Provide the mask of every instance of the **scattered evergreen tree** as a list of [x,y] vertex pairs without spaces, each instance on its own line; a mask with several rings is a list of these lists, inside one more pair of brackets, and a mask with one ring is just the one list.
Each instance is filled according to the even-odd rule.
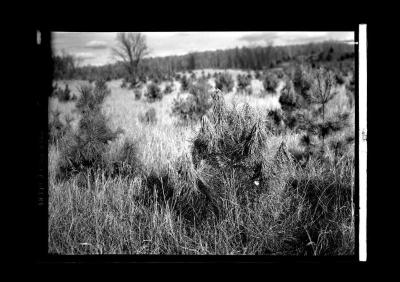
[[218,75],[215,81],[215,87],[225,93],[231,92],[233,89],[234,85],[234,81],[232,75],[227,72],[225,72],[223,73]]
[[160,87],[155,83],[153,82],[148,85],[147,90],[145,94],[145,95],[149,101],[149,102],[153,102],[157,100],[161,100],[163,95],[162,94]]
[[206,79],[205,71],[203,69],[201,72],[201,79],[204,79],[202,80]]
[[259,71],[256,71],[255,74],[255,79],[260,79],[262,75],[263,74]]
[[187,75],[182,75],[181,80],[181,91],[184,92],[189,90],[191,83],[186,76]]
[[212,104],[210,91],[211,87],[206,80],[199,80],[196,84],[191,86],[189,95],[185,99],[181,98],[175,99],[172,110],[172,114],[178,117],[182,123],[186,124],[198,121],[203,116],[207,113],[210,108]]
[[72,95],[68,85],[67,83],[64,89],[63,89],[56,84],[55,88],[54,86],[52,96],[57,97],[60,102],[67,102],[76,100],[76,97]]
[[[350,114],[349,112],[344,112],[332,117],[326,117],[326,104],[333,99],[338,92],[334,89],[336,84],[334,73],[323,68],[313,71],[314,82],[307,96],[307,101],[310,106],[308,110],[312,113],[307,120],[307,134],[302,138],[302,143],[306,148],[306,153],[313,155],[322,156],[326,149],[325,139],[334,132],[337,132],[348,126]],[[318,142],[322,138],[322,143]]]
[[336,84],[341,85],[343,85],[345,83],[345,79],[342,73],[338,70],[337,71],[335,75]]
[[122,81],[120,87],[123,88],[123,89],[128,87],[128,85],[126,79],[122,79]]
[[167,83],[164,90],[164,94],[168,94],[172,93],[173,89],[173,85],[172,83],[168,83],[168,85]]
[[135,100],[140,100],[142,96],[142,92],[139,88],[135,88],[137,89],[134,89]]
[[60,164],[58,171],[57,176],[61,178],[69,177],[78,173],[82,173],[87,176],[100,169],[104,169],[107,165],[104,159],[104,154],[106,150],[108,143],[116,138],[121,132],[121,130],[113,131],[107,126],[108,120],[103,114],[101,109],[104,99],[109,95],[110,91],[104,81],[96,81],[95,88],[87,85],[80,88],[81,95],[77,102],[76,106],[81,117],[79,121],[77,132],[69,137],[70,138],[61,149]]
[[139,120],[143,123],[156,123],[157,121],[156,112],[154,108],[152,107],[146,111],[144,115],[143,114],[139,115]]
[[265,91],[275,94],[276,93],[276,89],[278,85],[279,81],[277,77],[274,73],[270,72],[267,72],[264,77],[263,80],[263,84]]
[[237,78],[237,84],[238,92],[244,92],[249,85],[250,85],[251,81],[251,80],[248,76],[244,75],[238,75]]
[[55,144],[57,145],[64,136],[72,130],[72,117],[68,116],[65,118],[65,122],[64,124],[61,120],[61,112],[57,109],[53,111],[50,111],[49,122],[49,133],[48,137],[49,144]]

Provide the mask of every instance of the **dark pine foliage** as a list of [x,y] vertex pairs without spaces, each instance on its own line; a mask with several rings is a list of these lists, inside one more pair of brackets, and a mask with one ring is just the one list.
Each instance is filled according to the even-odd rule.
[[[215,215],[221,216],[222,207],[224,198],[234,197],[240,202],[244,201],[245,197],[255,197],[259,188],[253,184],[253,180],[262,178],[263,172],[263,159],[261,155],[265,148],[266,132],[262,125],[262,121],[252,112],[251,108],[247,105],[242,109],[235,108],[231,109],[227,108],[221,94],[213,94],[213,105],[211,114],[208,116],[203,116],[200,129],[193,141],[192,154],[193,163],[198,172],[199,181],[198,184],[199,189],[203,192],[213,207]],[[235,183],[233,187],[228,183]]]
[[156,112],[154,108],[152,107],[146,111],[144,115],[143,114],[139,115],[139,120],[143,123],[156,123],[157,121]]
[[173,89],[173,85],[172,83],[168,83],[165,87],[164,92],[164,94],[168,94],[172,93]]
[[108,143],[112,141],[117,137],[121,130],[113,131],[108,127],[108,120],[101,111],[101,107],[104,100],[110,92],[106,85],[105,81],[96,81],[94,90],[91,86],[84,86],[80,88],[81,95],[76,105],[78,111],[81,117],[78,126],[77,132],[69,137],[69,139],[61,149],[60,162],[59,168],[57,176],[62,179],[67,178],[75,174],[80,173],[86,174],[103,168],[107,166],[104,157]]
[[60,102],[64,102],[75,101],[76,99],[76,97],[75,96],[71,94],[71,91],[68,84],[67,83],[64,89],[63,89],[56,84],[53,88],[53,91],[52,96],[57,97]]
[[57,110],[50,112],[49,123],[49,144],[56,144],[63,139],[63,137],[67,134],[71,132],[72,128],[72,118],[68,116],[65,118],[65,122],[64,124],[61,120],[61,112]]
[[271,72],[267,72],[264,77],[263,80],[263,84],[265,91],[275,94],[276,93],[276,89],[278,85],[279,81],[275,73]]
[[181,122],[185,124],[195,122],[201,119],[208,111],[212,105],[210,90],[211,87],[206,80],[199,80],[196,84],[191,86],[189,95],[185,99],[181,98],[175,99],[172,110],[172,114],[178,116]]
[[153,82],[149,84],[147,88],[147,92],[145,94],[149,102],[153,102],[162,99],[163,95],[160,88],[156,83]]
[[251,81],[251,74],[250,76],[246,75],[238,75],[237,78],[237,84],[238,92],[244,92],[249,85],[250,85]]
[[180,78],[181,86],[181,91],[184,92],[188,91],[192,83],[187,77],[186,75],[182,75],[181,80]]
[[[299,130],[304,134],[301,140],[301,144],[304,148],[304,156],[308,161],[312,155],[316,158],[323,159],[326,150],[325,141],[329,136],[346,128],[349,124],[350,112],[341,113],[334,116],[326,117],[326,104],[333,99],[337,93],[335,89],[336,82],[336,78],[333,72],[322,68],[310,70],[307,73],[304,67],[297,69],[294,77],[297,87],[297,92],[292,90],[290,86],[283,91],[280,101],[285,114],[284,118],[286,126],[295,130]],[[335,145],[329,144],[331,148],[334,148],[335,152],[343,151],[343,149],[338,149],[337,145],[344,146],[352,142],[340,142]],[[289,81],[286,86],[290,85]]]
[[140,100],[142,96],[142,91],[140,89],[136,88],[137,89],[134,89],[135,100]]
[[223,73],[218,75],[215,80],[215,87],[225,93],[231,92],[233,89],[234,85],[234,81],[232,75],[227,72],[225,72]]

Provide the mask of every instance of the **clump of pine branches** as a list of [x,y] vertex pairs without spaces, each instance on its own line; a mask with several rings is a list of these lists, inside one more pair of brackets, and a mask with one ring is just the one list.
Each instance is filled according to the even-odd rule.
[[161,100],[163,96],[163,94],[158,84],[154,82],[153,82],[148,85],[147,90],[145,94],[149,102],[153,102],[159,100]]
[[64,89],[58,86],[58,84],[55,84],[55,85],[53,88],[52,96],[57,97],[60,102],[64,102],[75,101],[76,99],[76,97],[72,94],[68,84],[66,84]]
[[61,155],[58,173],[58,177],[62,179],[67,178],[78,173],[90,173],[106,167],[107,165],[104,159],[104,155],[107,150],[107,145],[112,141],[116,139],[121,130],[113,131],[108,125],[108,120],[102,112],[101,107],[104,100],[111,93],[104,81],[96,81],[95,87],[86,85],[80,88],[81,95],[76,104],[76,108],[80,114],[80,118],[77,131],[69,137],[68,141],[61,149]]
[[263,80],[263,85],[266,92],[269,93],[275,94],[276,93],[276,89],[278,85],[279,81],[277,76],[275,73],[271,72],[268,72],[264,75]]
[[246,91],[250,85],[251,83],[251,74],[249,75],[240,75],[240,73],[237,77],[237,92],[242,93]]
[[[286,126],[303,134],[300,144],[304,147],[304,156],[308,161],[311,156],[321,158],[325,154],[327,147],[324,141],[331,135],[344,129],[349,126],[350,112],[345,112],[334,115],[327,116],[327,105],[338,93],[336,89],[337,81],[333,72],[323,68],[315,69],[308,69],[305,67],[301,66],[295,70],[293,82],[287,81],[279,100],[285,113],[284,121]],[[341,146],[346,146],[350,142],[340,142]],[[343,149],[339,150],[335,151],[343,151]]]
[[187,77],[184,73],[180,78],[181,85],[181,89],[179,89],[183,92],[188,91],[190,88],[192,84],[192,80],[187,78]]
[[263,121],[257,113],[247,104],[242,108],[227,108],[221,94],[217,92],[213,97],[213,105],[211,114],[202,118],[200,130],[193,140],[192,155],[193,162],[196,169],[199,181],[199,188],[207,197],[214,209],[215,214],[220,215],[228,201],[240,204],[258,201],[259,196],[263,193],[271,193],[276,190],[279,185],[271,180],[282,179],[281,172],[286,170],[275,169],[277,173],[272,173],[271,169],[279,164],[287,164],[291,159],[285,145],[278,151],[276,155],[286,155],[283,162],[281,158],[268,165],[264,158],[266,142],[268,135]]
[[200,120],[207,113],[211,107],[212,103],[210,91],[211,87],[206,80],[201,79],[195,84],[191,85],[188,96],[184,98],[180,97],[174,100],[174,103],[172,109],[172,114],[178,117],[182,123],[186,124],[196,122]]
[[157,117],[155,109],[152,107],[148,109],[144,114],[140,114],[139,116],[139,120],[143,123],[149,123],[147,124],[156,123],[157,121]]
[[71,116],[66,116],[65,119],[65,124],[61,119],[61,113],[60,111],[56,109],[55,111],[51,111],[50,113],[49,120],[49,134],[48,138],[49,144],[55,144],[57,145],[64,137],[65,136],[72,131],[72,120],[73,120]]
[[225,73],[220,73],[216,76],[215,81],[215,87],[220,90],[224,93],[227,93],[232,91],[234,86],[234,81],[232,75],[227,72],[223,72]]

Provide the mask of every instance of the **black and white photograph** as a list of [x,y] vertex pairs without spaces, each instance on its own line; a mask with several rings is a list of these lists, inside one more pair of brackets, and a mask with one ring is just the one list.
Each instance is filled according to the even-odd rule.
[[356,121],[358,97],[357,42],[355,31],[155,31],[75,32],[51,31],[52,89],[48,96],[48,186],[47,251],[49,255],[155,255],[295,257],[359,257],[360,243],[359,231],[365,233],[358,218],[360,200],[357,182]]

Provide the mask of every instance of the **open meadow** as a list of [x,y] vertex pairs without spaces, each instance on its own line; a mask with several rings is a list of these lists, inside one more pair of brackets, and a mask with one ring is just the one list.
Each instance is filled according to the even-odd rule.
[[[121,86],[123,79],[104,82],[81,80],[58,80],[54,82],[62,91],[67,84],[73,98],[63,101],[56,95],[49,97],[49,111],[50,135],[55,137],[49,143],[49,209],[48,252],[58,254],[127,254],[248,255],[354,255],[354,129],[354,106],[347,92],[351,74],[347,75],[342,84],[334,84],[330,90],[336,94],[320,108],[295,108],[283,96],[295,95],[290,85],[294,78],[287,74],[276,80],[269,92],[264,89],[263,78],[256,79],[253,71],[245,92],[239,89],[238,81],[249,72],[236,70],[197,69],[192,72],[178,72],[180,76],[192,77],[190,86],[183,91],[181,77],[156,82],[161,96],[151,100],[152,82],[148,80],[133,89]],[[233,77],[233,88],[225,90],[216,86],[216,73],[227,73]],[[84,108],[90,104],[90,97],[104,93],[104,99],[88,111]],[[208,105],[203,114],[195,115],[204,105]],[[101,134],[113,136],[98,142]]]

